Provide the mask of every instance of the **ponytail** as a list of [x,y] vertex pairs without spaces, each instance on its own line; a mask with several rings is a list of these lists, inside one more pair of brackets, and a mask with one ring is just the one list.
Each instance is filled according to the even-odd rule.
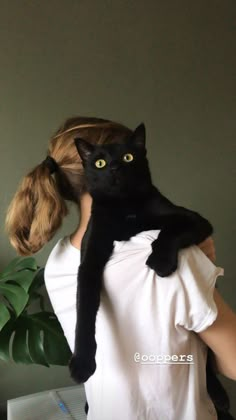
[[62,223],[63,219],[68,213],[66,202],[70,201],[78,206],[81,194],[87,191],[82,162],[75,145],[74,138],[80,136],[92,144],[102,144],[111,143],[117,141],[126,141],[132,132],[130,129],[118,123],[98,118],[88,117],[73,117],[66,120],[64,123],[50,139],[47,153],[48,157],[39,165],[30,172],[22,181],[8,209],[6,219],[6,230],[12,245],[20,255],[24,256],[33,254],[40,250],[54,235]]
[[24,256],[33,254],[40,250],[53,236],[62,223],[63,219],[68,213],[66,203],[62,196],[59,192],[54,178],[51,174],[50,168],[42,162],[23,179],[7,211],[6,224],[6,230],[9,236],[10,241],[12,245],[20,255]]

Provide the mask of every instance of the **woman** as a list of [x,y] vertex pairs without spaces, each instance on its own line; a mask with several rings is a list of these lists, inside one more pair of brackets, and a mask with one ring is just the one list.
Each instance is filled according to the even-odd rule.
[[[151,251],[151,243],[159,231],[142,232],[126,242],[115,242],[113,254],[105,269],[101,302],[96,321],[96,331],[97,351],[96,356],[97,370],[84,385],[89,406],[88,420],[107,420],[114,419],[135,420],[194,419],[198,420],[218,419],[215,409],[207,393],[205,369],[207,344],[213,351],[218,370],[229,378],[236,379],[236,368],[234,363],[236,354],[236,316],[222,299],[215,287],[216,276],[223,274],[223,270],[214,266],[214,246],[211,237],[198,247],[192,247],[180,253],[178,271],[168,278],[162,280],[144,263]],[[132,131],[120,124],[97,118],[78,117],[67,120],[50,140],[47,158],[24,178],[8,210],[6,225],[11,242],[20,255],[29,255],[38,251],[53,237],[68,212],[66,201],[72,201],[78,206],[80,217],[78,227],[74,233],[58,241],[50,255],[45,268],[45,282],[52,305],[62,326],[70,347],[73,352],[76,317],[76,291],[81,242],[89,220],[92,200],[86,189],[81,161],[74,143],[74,137],[81,137],[92,143],[101,144],[126,140]]]

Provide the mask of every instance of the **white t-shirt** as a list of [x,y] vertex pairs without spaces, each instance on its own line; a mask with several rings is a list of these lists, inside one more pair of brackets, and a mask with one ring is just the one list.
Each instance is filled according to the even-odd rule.
[[[213,299],[213,293],[217,276],[223,274],[223,270],[214,266],[198,247],[194,246],[180,252],[178,270],[169,277],[161,278],[145,264],[151,250],[151,242],[157,238],[159,231],[152,230],[140,233],[128,241],[115,241],[113,253],[105,268],[101,300],[96,321],[96,338],[97,346],[96,361],[97,367],[95,373],[85,382],[85,390],[89,408],[87,420],[216,420],[217,416],[214,406],[206,390],[206,363],[207,347],[195,332],[201,332],[213,323],[217,316],[217,308]],[[61,324],[70,347],[73,352],[76,320],[76,296],[78,267],[80,262],[80,251],[71,245],[69,237],[65,237],[58,242],[50,254],[45,270],[46,287],[54,310]]]

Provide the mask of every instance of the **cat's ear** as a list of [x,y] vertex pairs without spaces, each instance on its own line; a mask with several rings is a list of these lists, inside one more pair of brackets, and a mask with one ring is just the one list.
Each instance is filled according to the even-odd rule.
[[89,157],[93,151],[94,150],[94,146],[90,143],[81,138],[75,138],[74,141],[78,152],[81,158],[83,163],[86,162]]
[[130,139],[133,144],[140,147],[145,149],[146,137],[146,131],[144,123],[141,123],[141,124],[137,126],[135,130],[133,132]]

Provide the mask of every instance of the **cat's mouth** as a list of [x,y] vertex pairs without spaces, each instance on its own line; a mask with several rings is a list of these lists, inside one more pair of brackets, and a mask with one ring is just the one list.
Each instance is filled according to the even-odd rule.
[[120,185],[121,183],[121,179],[119,177],[115,176],[113,176],[112,181],[113,185]]

